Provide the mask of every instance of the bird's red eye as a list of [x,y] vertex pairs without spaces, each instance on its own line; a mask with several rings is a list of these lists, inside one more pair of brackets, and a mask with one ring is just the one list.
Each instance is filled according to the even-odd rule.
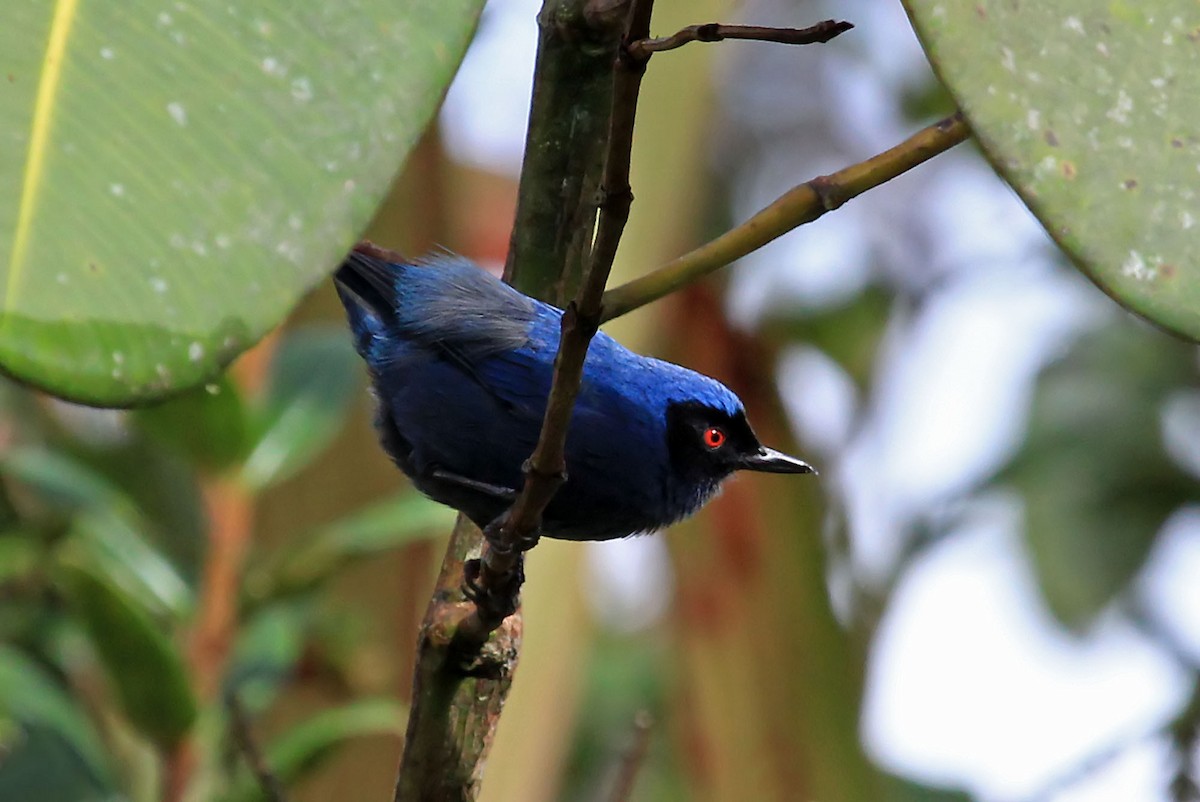
[[717,449],[725,443],[726,437],[725,433],[720,428],[712,427],[705,430],[703,434],[703,443],[710,449]]

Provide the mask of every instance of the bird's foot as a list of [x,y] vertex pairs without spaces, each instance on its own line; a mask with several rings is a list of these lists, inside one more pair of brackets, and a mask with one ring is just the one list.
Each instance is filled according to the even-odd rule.
[[498,517],[482,530],[489,549],[497,554],[507,556],[515,553],[520,554],[532,549],[540,541],[540,533],[536,531],[524,534],[518,534],[511,542],[501,536],[509,515],[505,513]]
[[485,583],[481,581],[482,563],[481,559],[472,559],[464,562],[464,578],[462,591],[465,598],[476,605],[480,615],[485,621],[497,625],[506,618],[516,612],[520,604],[520,589],[524,581],[524,555],[519,553],[515,566],[501,578],[498,583]]
[[[536,532],[519,537],[512,541],[501,536],[507,517],[505,513],[482,530],[489,549],[483,558],[467,560],[464,564],[464,575],[462,590],[464,597],[475,604],[481,617],[496,625],[519,608],[520,589],[524,582],[524,553],[537,544],[539,536]],[[484,579],[485,560],[489,575]]]

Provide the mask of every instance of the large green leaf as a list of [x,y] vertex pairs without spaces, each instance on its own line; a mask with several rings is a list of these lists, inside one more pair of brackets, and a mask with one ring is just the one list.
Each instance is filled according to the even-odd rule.
[[1200,249],[1200,213],[1196,209],[1200,159],[1200,8],[1193,0],[1122,0],[1082,3],[1071,0],[951,2],[943,0],[904,0],[936,70],[959,103],[989,158],[1080,268],[1114,299],[1158,324],[1193,339],[1200,338],[1200,267],[1194,260]]
[[98,2],[21,0],[5,4],[0,34],[0,316],[0,365],[11,374],[65,396],[93,403],[121,405],[144,401],[202,382],[272,327],[332,266],[369,219],[402,160],[426,124],[462,55],[484,0],[350,0],[341,3],[231,2],[220,0]]

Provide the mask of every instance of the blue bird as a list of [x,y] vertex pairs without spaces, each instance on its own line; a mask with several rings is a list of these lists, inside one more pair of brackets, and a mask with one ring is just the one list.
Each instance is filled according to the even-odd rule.
[[[358,351],[367,364],[378,403],[377,423],[383,448],[422,493],[465,514],[482,529],[510,506],[523,482],[522,465],[534,449],[541,428],[560,331],[561,310],[524,295],[463,258],[441,255],[414,264],[391,263],[356,250],[348,256],[334,277]],[[572,540],[605,540],[659,529],[691,514],[712,497],[724,479],[738,469],[778,473],[806,473],[814,470],[803,461],[762,446],[750,426],[739,398],[722,383],[677,365],[632,353],[601,331],[591,343],[566,443],[567,480],[545,510],[541,535]]]

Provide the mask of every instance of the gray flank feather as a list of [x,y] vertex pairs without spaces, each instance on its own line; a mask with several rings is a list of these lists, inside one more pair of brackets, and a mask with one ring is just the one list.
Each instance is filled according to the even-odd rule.
[[497,279],[464,257],[440,254],[427,257],[406,272],[405,280],[400,283],[402,327],[418,339],[454,347],[463,347],[475,356],[520,348],[528,342],[530,325],[536,314],[536,302]]

